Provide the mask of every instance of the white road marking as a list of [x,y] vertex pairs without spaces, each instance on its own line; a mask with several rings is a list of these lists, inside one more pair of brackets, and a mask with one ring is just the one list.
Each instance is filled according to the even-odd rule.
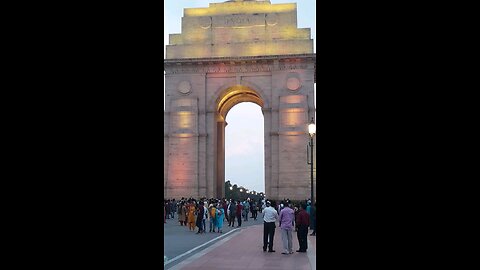
[[232,233],[237,231],[241,228],[236,228],[232,230],[213,239],[212,239],[205,243],[190,250],[171,259],[164,263],[164,267],[173,262],[203,247],[209,244],[210,243],[227,236]]

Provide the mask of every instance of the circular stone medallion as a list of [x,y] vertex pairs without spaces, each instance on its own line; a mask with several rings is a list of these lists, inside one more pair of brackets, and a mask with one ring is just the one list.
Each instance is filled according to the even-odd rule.
[[207,29],[211,27],[212,22],[210,17],[203,17],[205,18],[200,18],[200,19],[199,23],[202,29]]
[[269,26],[273,26],[277,24],[278,22],[278,15],[275,13],[270,13],[266,15],[266,22]]
[[191,89],[191,85],[190,82],[186,81],[183,81],[179,83],[178,88],[177,88],[179,92],[183,94],[187,94],[190,93]]
[[290,78],[288,78],[287,83],[287,88],[292,91],[295,91],[299,89],[301,85],[299,79],[294,77]]

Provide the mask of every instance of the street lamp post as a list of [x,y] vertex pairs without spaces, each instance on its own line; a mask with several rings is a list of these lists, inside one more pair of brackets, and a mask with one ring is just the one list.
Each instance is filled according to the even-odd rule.
[[313,138],[315,134],[316,130],[316,127],[314,122],[314,118],[312,117],[310,124],[308,126],[308,131],[310,136],[310,140],[309,144],[310,148],[310,162],[306,162],[309,164],[310,164],[311,170],[311,198],[312,204],[314,203],[314,199],[313,182],[313,145]]

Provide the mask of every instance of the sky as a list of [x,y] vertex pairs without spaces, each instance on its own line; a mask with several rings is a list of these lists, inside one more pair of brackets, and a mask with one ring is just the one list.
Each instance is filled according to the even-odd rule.
[[[228,124],[225,131],[225,158],[226,162],[225,173],[225,180],[230,180],[232,184],[245,187],[251,191],[265,192],[264,173],[264,133],[263,115],[259,106],[253,103],[245,102],[234,106],[229,112],[226,119]],[[181,33],[181,20],[184,8],[208,7],[208,3],[216,3],[227,2],[223,0],[164,0],[164,56],[169,34]],[[297,3],[297,24],[298,28],[310,28],[315,50],[316,34],[316,0],[271,0],[271,4],[290,3]]]

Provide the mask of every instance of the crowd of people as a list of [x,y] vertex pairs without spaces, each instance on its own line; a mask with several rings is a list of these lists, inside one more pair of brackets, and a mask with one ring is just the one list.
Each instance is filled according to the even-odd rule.
[[187,226],[189,230],[195,230],[196,226],[198,229],[197,234],[206,233],[206,221],[208,220],[209,227],[209,232],[215,232],[222,233],[223,224],[224,220],[228,222],[228,226],[235,227],[235,220],[238,228],[242,226],[242,221],[248,221],[249,214],[251,214],[250,218],[257,220],[258,212],[262,207],[262,200],[254,201],[249,198],[243,201],[237,200],[216,199],[212,198],[210,199],[202,198],[198,200],[191,198],[182,198],[178,202],[174,199],[169,199],[164,201],[164,224],[169,219],[175,219],[176,212],[180,226]]
[[175,213],[177,214],[177,218],[179,225],[188,227],[188,230],[193,231],[198,228],[196,234],[203,234],[207,232],[206,224],[208,219],[208,228],[209,232],[218,233],[222,233],[223,224],[226,220],[229,227],[236,227],[241,227],[243,221],[248,221],[249,216],[257,221],[258,212],[262,213],[264,222],[263,251],[274,252],[273,245],[276,223],[280,227],[283,247],[283,254],[293,254],[292,245],[293,231],[297,232],[297,237],[300,249],[296,252],[306,252],[308,248],[307,243],[307,238],[309,227],[312,231],[311,236],[316,236],[316,203],[312,204],[312,202],[308,199],[299,203],[293,203],[288,199],[278,202],[261,199],[257,201],[248,199],[241,201],[242,200],[213,199],[201,198],[197,200],[193,198],[182,198],[178,202],[174,199],[169,199],[164,201],[164,224],[169,219],[175,220]]

